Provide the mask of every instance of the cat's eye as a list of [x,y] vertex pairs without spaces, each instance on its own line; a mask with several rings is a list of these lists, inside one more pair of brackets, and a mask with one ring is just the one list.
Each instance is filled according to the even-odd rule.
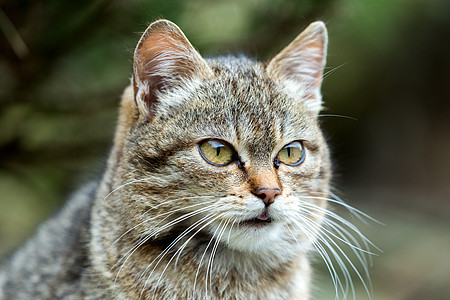
[[216,166],[224,166],[236,160],[236,156],[235,152],[231,146],[224,141],[216,140],[204,140],[199,145],[199,150],[202,157],[209,163]]
[[283,147],[278,154],[276,158],[275,163],[276,165],[280,163],[281,162],[287,165],[293,166],[297,166],[299,165],[304,161],[305,157],[305,151],[304,147],[302,143],[298,141],[295,141]]

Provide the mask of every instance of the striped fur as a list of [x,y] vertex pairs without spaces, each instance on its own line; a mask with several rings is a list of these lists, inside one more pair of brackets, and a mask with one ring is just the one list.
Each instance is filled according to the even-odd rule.
[[[76,203],[90,203],[78,205],[87,217],[87,223],[76,237],[67,233],[50,233],[49,226],[41,229],[46,242],[43,253],[29,254],[45,240],[38,236],[29,242],[26,250],[19,251],[0,275],[0,294],[25,299],[39,287],[42,298],[141,299],[310,299],[310,256],[319,239],[328,201],[331,170],[328,149],[318,122],[318,113],[321,107],[320,87],[325,60],[327,41],[326,30],[322,22],[313,23],[287,47],[266,64],[244,57],[231,56],[203,59],[192,46],[178,27],[169,21],[161,20],[150,25],[136,47],[133,81],[124,93],[114,144],[104,176],[96,189],[95,198],[84,193],[70,201],[71,206],[52,220],[53,227],[61,219],[80,214],[79,210],[69,209]],[[75,239],[83,251],[74,262],[81,270],[68,282],[66,260],[62,261],[58,269],[40,266],[52,280],[52,288],[29,282],[26,276],[36,273],[45,257],[73,257],[69,249],[57,249],[50,246],[66,239]],[[199,152],[199,143],[206,139],[224,140],[235,149],[240,161],[220,167],[209,164]],[[292,141],[303,141],[307,158],[299,167],[273,163],[279,151]],[[267,210],[273,220],[260,226],[249,225],[248,221],[265,212],[265,205],[258,195],[257,188],[274,188],[281,190]],[[35,267],[25,267],[24,261],[35,260]]]

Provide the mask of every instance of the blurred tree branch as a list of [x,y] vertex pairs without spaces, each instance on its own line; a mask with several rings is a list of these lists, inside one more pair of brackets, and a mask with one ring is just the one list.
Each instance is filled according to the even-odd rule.
[[0,29],[10,44],[11,47],[15,53],[18,58],[23,59],[29,55],[29,50],[27,46],[15,27],[11,22],[8,17],[0,7]]
[[63,56],[92,36],[92,31],[96,30],[105,18],[107,14],[107,8],[111,1],[106,0],[90,1],[61,1],[53,0],[43,1],[14,0],[2,2],[0,19],[3,33],[0,37],[0,46],[2,50],[2,61],[7,64],[9,72],[13,77],[11,86],[7,87],[9,94],[1,101],[14,102],[27,102],[34,93],[34,87],[40,84],[50,73],[58,58]]

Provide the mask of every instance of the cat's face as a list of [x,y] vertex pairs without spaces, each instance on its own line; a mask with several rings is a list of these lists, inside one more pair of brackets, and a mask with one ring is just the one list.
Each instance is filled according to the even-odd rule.
[[290,247],[295,244],[308,248],[320,226],[330,177],[330,166],[327,147],[317,122],[317,115],[320,104],[320,82],[324,61],[326,36],[323,28],[313,28],[306,31],[268,64],[257,63],[246,58],[229,57],[207,60],[202,59],[173,24],[163,23],[145,33],[136,51],[134,94],[130,89],[125,101],[129,127],[124,138],[121,161],[116,172],[115,185],[127,185],[113,195],[120,200],[125,222],[136,228],[134,235],[154,238],[168,236],[209,240],[214,237],[230,248],[249,252],[260,253]]

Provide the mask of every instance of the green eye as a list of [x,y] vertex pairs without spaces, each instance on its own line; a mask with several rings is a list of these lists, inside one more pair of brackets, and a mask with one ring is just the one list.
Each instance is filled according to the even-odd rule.
[[301,164],[304,160],[305,158],[305,151],[302,143],[297,141],[295,141],[285,146],[278,154],[276,158],[276,162],[281,162],[288,165],[293,166],[297,166]]
[[224,166],[230,163],[235,160],[235,153],[231,146],[226,143],[226,142],[218,140],[207,140],[199,143],[199,148],[201,156],[209,163],[216,166]]

